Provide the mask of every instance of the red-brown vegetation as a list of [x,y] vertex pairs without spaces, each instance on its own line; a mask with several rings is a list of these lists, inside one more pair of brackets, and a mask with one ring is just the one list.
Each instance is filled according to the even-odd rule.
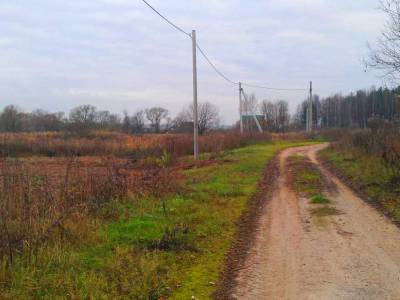
[[[100,209],[113,200],[135,199],[135,197],[146,196],[161,200],[168,194],[176,191],[179,186],[179,169],[194,167],[196,163],[183,161],[177,164],[177,158],[192,153],[192,137],[188,135],[157,135],[133,136],[117,133],[95,132],[84,137],[73,136],[62,133],[36,133],[2,134],[0,138],[0,152],[3,157],[0,163],[0,260],[5,259],[11,264],[15,255],[19,253],[34,255],[41,245],[56,237],[62,240],[66,230],[65,226],[74,218],[83,220],[89,215],[98,219]],[[200,147],[202,152],[211,152],[217,154],[222,151],[242,146],[254,140],[269,140],[269,135],[259,135],[248,137],[243,137],[235,133],[216,133],[200,137]]]
[[[174,134],[130,135],[113,132],[94,131],[84,136],[79,136],[66,133],[6,133],[0,134],[0,156],[7,156],[17,157],[26,156],[46,156],[51,157],[56,156],[60,157],[65,156],[91,156],[112,155],[120,157],[128,157],[134,159],[138,159],[150,156],[160,156],[166,151],[173,156],[177,157],[191,154],[193,150],[193,137],[189,134]],[[206,135],[200,137],[200,150],[203,152],[217,152],[242,146],[253,140],[269,140],[269,134],[244,136],[234,132],[224,132],[222,133],[214,133]]]

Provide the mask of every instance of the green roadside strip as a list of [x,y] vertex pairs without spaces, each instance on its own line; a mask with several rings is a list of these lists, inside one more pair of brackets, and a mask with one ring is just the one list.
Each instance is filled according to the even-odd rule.
[[379,158],[372,155],[367,155],[360,152],[354,153],[350,151],[339,151],[332,148],[328,148],[320,152],[321,158],[328,162],[332,168],[338,171],[346,177],[348,183],[353,185],[368,196],[384,213],[392,217],[395,222],[400,222],[400,187],[398,183],[393,184],[394,180]]

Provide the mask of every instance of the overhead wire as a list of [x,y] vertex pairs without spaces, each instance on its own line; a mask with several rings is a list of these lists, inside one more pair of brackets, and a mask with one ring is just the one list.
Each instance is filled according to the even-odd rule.
[[142,0],[142,2],[143,2],[158,15],[165,21],[173,27],[182,33],[186,35],[191,38],[191,34],[190,34],[175,24],[163,15],[150,4],[145,0]]
[[[145,0],[142,0],[146,5],[158,15],[165,21],[177,30],[189,37],[192,38],[192,35],[181,28],[177,25],[171,21],[157,10],[151,4]],[[201,48],[197,42],[196,46],[199,51],[209,64],[219,76],[220,76],[225,80],[232,84],[233,84],[237,85],[238,83],[230,79],[225,75],[216,67]]]
[[263,89],[269,90],[282,91],[307,91],[307,89],[301,88],[277,88],[264,86],[251,84],[246,83],[242,83],[242,85],[249,87]]
[[[196,47],[208,63],[217,74],[226,81],[234,85],[239,85],[239,82],[233,81],[222,72],[216,66],[206,54],[202,49],[196,41]],[[181,28],[171,21],[157,10],[151,4],[145,0],[140,0],[143,2],[160,17],[166,22],[177,30],[189,37],[192,38],[192,35]],[[293,88],[277,88],[258,85],[242,82],[240,83],[244,86],[269,90],[282,91],[307,91],[307,89]]]
[[205,59],[210,65],[218,75],[228,82],[235,85],[238,85],[238,82],[236,82],[230,79],[219,70],[215,65],[208,57],[205,53],[200,47],[197,43],[196,43],[197,48],[202,55]]

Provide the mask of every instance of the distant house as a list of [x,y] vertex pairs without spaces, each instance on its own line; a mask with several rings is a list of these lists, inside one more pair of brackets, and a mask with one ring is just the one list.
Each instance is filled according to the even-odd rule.
[[178,124],[171,128],[172,129],[168,132],[175,133],[192,133],[193,131],[194,126],[193,122],[189,121],[190,122],[182,122]]
[[[242,118],[243,122],[254,121],[254,115],[243,115]],[[265,116],[263,115],[256,115],[256,118],[260,121],[265,120]]]

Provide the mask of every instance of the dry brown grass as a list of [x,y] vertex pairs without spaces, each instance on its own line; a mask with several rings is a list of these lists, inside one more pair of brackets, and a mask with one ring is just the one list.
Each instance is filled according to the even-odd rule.
[[[45,243],[52,237],[62,238],[65,231],[65,225],[78,211],[81,216],[90,214],[96,216],[99,209],[112,200],[121,200],[132,194],[146,195],[150,194],[155,197],[161,197],[177,188],[176,175],[167,168],[156,164],[146,169],[137,169],[126,160],[107,158],[98,158],[93,161],[88,160],[62,159],[47,159],[48,164],[44,164],[43,160],[39,161],[15,159],[3,159],[0,168],[0,260],[7,259],[9,264],[12,264],[14,255],[22,252],[29,255],[34,255],[40,246]],[[76,232],[82,231],[82,228],[76,228]],[[87,226],[83,222],[81,226]]]
[[[193,150],[193,137],[189,134],[152,134],[140,136],[129,135],[115,132],[109,132],[95,131],[83,136],[79,136],[66,133],[6,133],[0,134],[0,156],[13,156],[11,157],[31,156],[64,157],[112,155],[122,157],[128,157],[134,159],[138,159],[150,156],[161,156],[165,150],[173,156],[179,157],[191,154]],[[200,136],[200,150],[203,152],[218,152],[243,146],[252,141],[259,140],[271,140],[268,134],[259,134],[248,136],[242,136],[235,132],[222,132],[220,133],[211,133],[206,135]]]

